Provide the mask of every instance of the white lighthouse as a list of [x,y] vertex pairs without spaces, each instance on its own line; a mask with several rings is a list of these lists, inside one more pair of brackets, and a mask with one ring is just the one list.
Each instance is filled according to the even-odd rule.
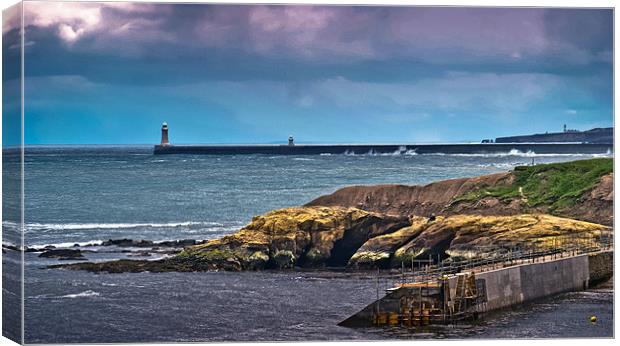
[[294,146],[294,139],[292,135],[291,134],[288,138],[288,146]]
[[166,146],[169,145],[168,132],[168,126],[166,122],[163,122],[161,130],[161,141],[160,145],[162,146]]

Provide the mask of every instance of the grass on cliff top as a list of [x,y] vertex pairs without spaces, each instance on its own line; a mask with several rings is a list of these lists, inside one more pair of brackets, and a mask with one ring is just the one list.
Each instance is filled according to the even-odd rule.
[[454,201],[475,201],[485,197],[495,197],[505,201],[517,198],[525,198],[529,207],[548,206],[551,211],[574,205],[585,192],[591,189],[599,182],[601,177],[613,171],[613,158],[597,158],[593,159],[567,162],[515,167],[513,174],[515,178],[511,185],[502,185],[470,192],[459,197]]

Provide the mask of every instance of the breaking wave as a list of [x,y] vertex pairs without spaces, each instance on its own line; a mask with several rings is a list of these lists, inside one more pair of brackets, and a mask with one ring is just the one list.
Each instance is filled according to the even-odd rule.
[[28,296],[28,299],[47,299],[68,298],[72,299],[75,298],[80,298],[95,297],[100,296],[100,293],[95,291],[89,290],[74,294],[69,294],[60,296],[56,296],[51,294],[42,294],[34,296]]
[[69,294],[61,296],[59,297],[62,298],[74,298],[89,297],[93,297],[100,296],[100,293],[90,290],[89,290],[75,294]]
[[508,152],[486,153],[428,153],[422,155],[450,156],[461,157],[481,157],[485,158],[504,157],[529,157],[527,158],[536,157],[610,157],[614,154],[609,150],[605,153],[592,154],[564,153],[538,153],[531,151],[524,152],[516,149],[513,149]]
[[293,158],[293,161],[315,161],[315,159],[309,158]]
[[192,227],[200,227],[204,226],[219,227],[224,227],[224,224],[215,222],[197,222],[190,221],[186,222],[156,223],[69,223],[65,224],[45,223],[26,223],[26,230],[77,230],[100,229],[121,229],[144,228],[163,228]]
[[613,154],[610,149],[603,153],[537,153],[533,151],[521,151],[517,149],[513,149],[507,152],[475,153],[444,153],[440,152],[434,153],[419,153],[414,149],[408,149],[404,146],[393,152],[382,153],[372,149],[365,153],[356,153],[350,150],[346,150],[342,155],[349,156],[413,156],[417,155],[430,156],[441,156],[464,157],[494,158],[513,157],[523,157],[527,158],[544,157],[613,157]]
[[402,146],[393,152],[389,152],[385,153],[379,152],[371,148],[367,153],[358,154],[353,151],[347,150],[342,154],[349,156],[411,156],[418,155],[415,149],[409,149],[408,150],[406,146]]
[[41,250],[49,246],[52,246],[56,248],[66,248],[75,247],[76,244],[80,247],[94,246],[98,246],[102,244],[104,240],[90,240],[92,241],[74,242],[66,242],[46,244],[35,244],[29,247],[33,249]]
[[2,240],[2,246],[4,247],[19,248],[20,246],[12,242],[4,240]]

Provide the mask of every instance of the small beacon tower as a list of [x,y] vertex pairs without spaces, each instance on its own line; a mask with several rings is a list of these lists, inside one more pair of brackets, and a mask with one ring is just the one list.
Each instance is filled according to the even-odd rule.
[[294,139],[292,135],[291,134],[288,138],[288,146],[294,146]]
[[161,130],[161,141],[160,145],[162,146],[166,146],[169,145],[168,132],[168,126],[166,122],[163,122]]

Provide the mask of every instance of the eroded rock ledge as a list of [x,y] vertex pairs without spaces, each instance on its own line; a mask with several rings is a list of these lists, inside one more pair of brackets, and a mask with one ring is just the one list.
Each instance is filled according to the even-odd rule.
[[304,207],[277,210],[254,218],[251,223],[236,233],[198,245],[187,247],[177,255],[166,259],[154,261],[141,261],[123,260],[100,263],[79,263],[55,266],[73,269],[83,269],[96,272],[185,271],[227,270],[232,271],[272,269],[342,267],[346,266],[358,269],[400,267],[401,263],[420,258],[470,258],[480,256],[492,256],[500,249],[526,245],[539,251],[573,241],[577,237],[583,241],[598,242],[601,235],[610,235],[611,229],[607,226],[542,214],[533,215],[527,214],[512,216],[457,215],[433,218],[396,216],[369,212],[353,208],[329,207]]

